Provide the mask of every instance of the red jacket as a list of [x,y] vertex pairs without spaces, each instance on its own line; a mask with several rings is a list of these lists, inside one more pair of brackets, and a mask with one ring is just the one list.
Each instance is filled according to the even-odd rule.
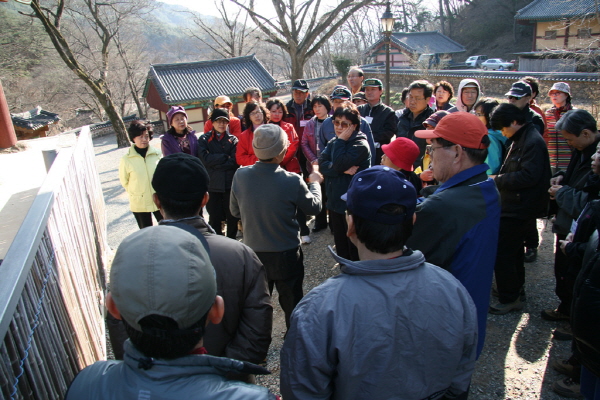
[[[296,157],[296,153],[299,147],[300,142],[294,128],[291,124],[281,121],[279,125],[286,133],[288,137],[289,145],[284,159],[280,165],[281,167],[290,172],[301,173],[300,165]],[[252,128],[251,128],[244,131],[240,136],[236,151],[236,162],[241,166],[247,166],[252,165],[259,159],[255,156],[252,144],[254,134]]]
[[[230,116],[229,131],[229,133],[235,136],[236,136],[239,140],[242,132],[241,129],[241,121],[236,117]],[[204,133],[207,133],[211,131],[213,127],[212,121],[211,120],[207,120],[204,125]]]

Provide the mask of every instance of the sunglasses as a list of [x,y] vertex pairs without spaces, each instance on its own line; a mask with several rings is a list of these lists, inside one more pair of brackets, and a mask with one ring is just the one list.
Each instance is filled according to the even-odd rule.
[[351,124],[350,122],[334,120],[334,125],[336,126],[340,126],[345,129],[348,128]]

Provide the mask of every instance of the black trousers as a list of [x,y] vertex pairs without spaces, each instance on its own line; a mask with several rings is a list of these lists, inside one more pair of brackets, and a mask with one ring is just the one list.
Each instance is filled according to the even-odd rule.
[[146,227],[153,226],[152,217],[152,213],[158,222],[163,219],[162,215],[158,209],[157,211],[153,212],[133,212],[135,218],[139,228],[142,229]]
[[500,303],[509,303],[517,300],[524,285],[525,281],[524,254],[524,242],[527,231],[532,221],[507,217],[501,217],[500,222],[498,248],[495,269],[495,274]]
[[557,309],[563,314],[570,315],[571,307],[573,296],[573,288],[576,277],[571,277],[569,273],[569,268],[570,264],[568,257],[561,251],[559,240],[566,240],[566,235],[560,234],[556,234],[554,269],[556,282],[555,291],[556,294],[561,301]]
[[209,192],[209,200],[206,206],[207,211],[209,214],[209,224],[219,235],[223,235],[221,228],[221,222],[226,220],[227,230],[227,237],[235,239],[237,235],[237,223],[239,219],[233,216],[230,211],[229,205],[230,195],[230,191],[222,193],[216,192]]
[[289,330],[291,315],[295,307],[303,296],[303,291],[302,287],[304,275],[303,254],[302,247],[296,248],[281,252],[256,252],[258,257],[265,267],[267,276],[270,294],[272,294],[274,286],[279,294],[279,303],[285,315],[286,326]]
[[537,219],[532,219],[526,229],[527,229],[525,237],[525,247],[531,249],[537,249],[539,246],[539,234],[537,228]]
[[329,210],[329,220],[333,231],[334,241],[336,248],[336,252],[339,256],[352,261],[357,261],[359,260],[357,248],[350,240],[347,236],[347,231],[348,227],[345,214],[342,214]]
[[315,216],[314,228],[319,229],[323,229],[327,228],[328,224],[327,219],[327,213],[328,211],[326,205],[327,198],[325,192],[325,186],[322,182],[321,184],[322,204],[322,208],[319,214]]

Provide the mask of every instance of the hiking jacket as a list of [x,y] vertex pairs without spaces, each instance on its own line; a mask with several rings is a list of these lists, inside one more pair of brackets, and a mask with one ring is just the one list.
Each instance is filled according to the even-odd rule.
[[99,361],[82,370],[73,380],[65,398],[67,400],[100,400],[104,399],[121,400],[139,399],[168,400],[198,399],[205,400],[243,400],[266,399],[274,400],[275,396],[269,392],[267,388],[224,378],[227,373],[244,374],[270,374],[267,370],[259,366],[235,360],[207,355],[191,355],[171,360],[155,359],[146,357],[134,347],[129,339],[124,344],[125,353],[123,361]]
[[[335,130],[332,116],[324,120],[318,140],[319,141],[320,151],[324,149],[329,141],[335,137],[336,137]],[[372,131],[371,129],[371,125],[367,122],[365,118],[361,117],[359,131],[365,135],[367,139],[372,157],[371,158],[371,166],[373,162],[376,149]]]
[[[162,155],[166,157],[168,155],[175,153],[181,153],[182,151],[177,138],[172,134],[170,129],[164,134],[160,137],[161,141],[161,145]],[[198,140],[196,136],[195,131],[191,130],[186,136],[186,138],[189,142],[190,150],[190,155],[197,157],[198,155]]]
[[281,352],[281,393],[284,399],[439,399],[446,395],[450,398],[467,392],[474,367],[477,338],[477,324],[474,304],[464,287],[448,272],[426,262],[422,252],[408,250],[401,256],[385,260],[349,261],[334,254],[334,259],[341,264],[341,274],[329,279],[309,292],[295,308]]
[[328,209],[341,214],[345,213],[346,207],[346,201],[341,200],[341,196],[346,193],[353,176],[345,173],[351,166],[359,166],[357,173],[370,167],[370,162],[371,156],[368,144],[365,135],[358,131],[355,131],[348,140],[344,141],[336,137],[330,141],[322,152],[319,158],[319,169],[325,178],[325,183]]
[[398,118],[397,131],[397,137],[405,137],[416,143],[420,151],[419,155],[413,164],[414,168],[423,167],[423,157],[425,154],[427,143],[426,139],[418,138],[414,135],[417,130],[424,130],[423,122],[435,112],[432,108],[428,106],[413,120],[413,113],[409,108],[405,108]]
[[532,123],[527,123],[507,141],[508,153],[498,175],[494,179],[501,196],[502,217],[509,217],[523,220],[542,217],[547,214],[549,198],[548,190],[550,186],[549,182],[551,177],[550,165],[547,148],[542,137]]
[[154,203],[152,195],[155,192],[151,183],[153,175],[157,165],[161,158],[160,152],[155,148],[149,145],[146,155],[146,157],[142,157],[135,149],[133,143],[127,153],[121,158],[119,168],[119,177],[121,184],[124,188],[129,196],[130,210],[133,212],[156,212],[158,209]]
[[[204,339],[204,346],[210,355],[226,357],[254,363],[263,362],[266,357],[271,340],[272,320],[272,308],[265,269],[253,251],[243,243],[215,233],[201,216],[178,220],[199,230],[206,239],[209,246],[209,255],[216,273],[217,294],[223,297],[225,305],[225,312],[221,323],[217,325],[209,324],[206,328]],[[169,220],[161,220],[160,225],[167,225],[175,221]]]
[[382,103],[372,106],[369,104],[364,104],[358,107],[359,112],[363,118],[372,117],[373,119],[370,125],[376,148],[380,148],[381,145],[390,143],[397,133],[397,118],[394,111],[388,106]]
[[582,151],[576,150],[572,151],[571,159],[566,171],[562,171],[555,175],[564,175],[562,180],[559,184],[563,186],[557,192],[555,198],[559,208],[553,226],[553,232],[566,235],[570,232],[572,222],[578,218],[589,199],[589,192],[582,190],[588,182],[588,178],[592,174],[591,163],[591,158],[596,152],[596,147],[600,141],[597,137],[595,141]]
[[428,261],[450,272],[465,286],[477,307],[479,341],[477,354],[479,355],[484,344],[491,287],[497,249],[501,209],[499,195],[493,180],[486,175],[487,164],[481,164],[465,170],[455,175],[443,184],[437,187],[436,191],[417,206],[415,223],[412,235],[408,240],[407,246],[422,251]]
[[236,160],[236,151],[238,140],[235,136],[226,131],[219,140],[216,132],[212,131],[201,136],[198,141],[199,149],[199,156],[207,170],[210,177],[208,191],[213,192],[224,193],[230,190],[234,174],[238,167]]

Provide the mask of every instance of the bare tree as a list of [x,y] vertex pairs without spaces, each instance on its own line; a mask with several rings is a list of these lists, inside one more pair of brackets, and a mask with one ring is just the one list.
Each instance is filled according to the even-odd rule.
[[336,6],[320,15],[323,6],[320,0],[306,0],[298,3],[294,0],[271,0],[277,16],[274,20],[268,19],[254,9],[254,0],[230,0],[245,10],[254,22],[266,36],[265,40],[281,48],[289,55],[291,63],[291,80],[303,78],[305,64],[342,25],[351,15],[375,0],[340,0]]
[[124,23],[145,7],[146,3],[141,0],[105,0],[101,2],[94,0],[76,0],[68,2],[64,0],[31,0],[30,6],[33,11],[32,17],[37,18],[42,24],[53,45],[64,62],[89,88],[106,113],[111,122],[116,133],[118,146],[123,148],[130,145],[122,118],[112,97],[109,85],[109,71],[112,60],[111,53],[115,38]]
[[233,13],[231,13],[232,8],[225,5],[225,0],[215,0],[214,4],[221,17],[219,21],[206,22],[198,13],[190,12],[194,23],[200,32],[189,31],[190,35],[202,42],[211,49],[218,55],[225,58],[244,56],[252,53],[256,46],[259,39],[256,34],[258,27],[249,27],[248,22],[249,15],[239,8]]

